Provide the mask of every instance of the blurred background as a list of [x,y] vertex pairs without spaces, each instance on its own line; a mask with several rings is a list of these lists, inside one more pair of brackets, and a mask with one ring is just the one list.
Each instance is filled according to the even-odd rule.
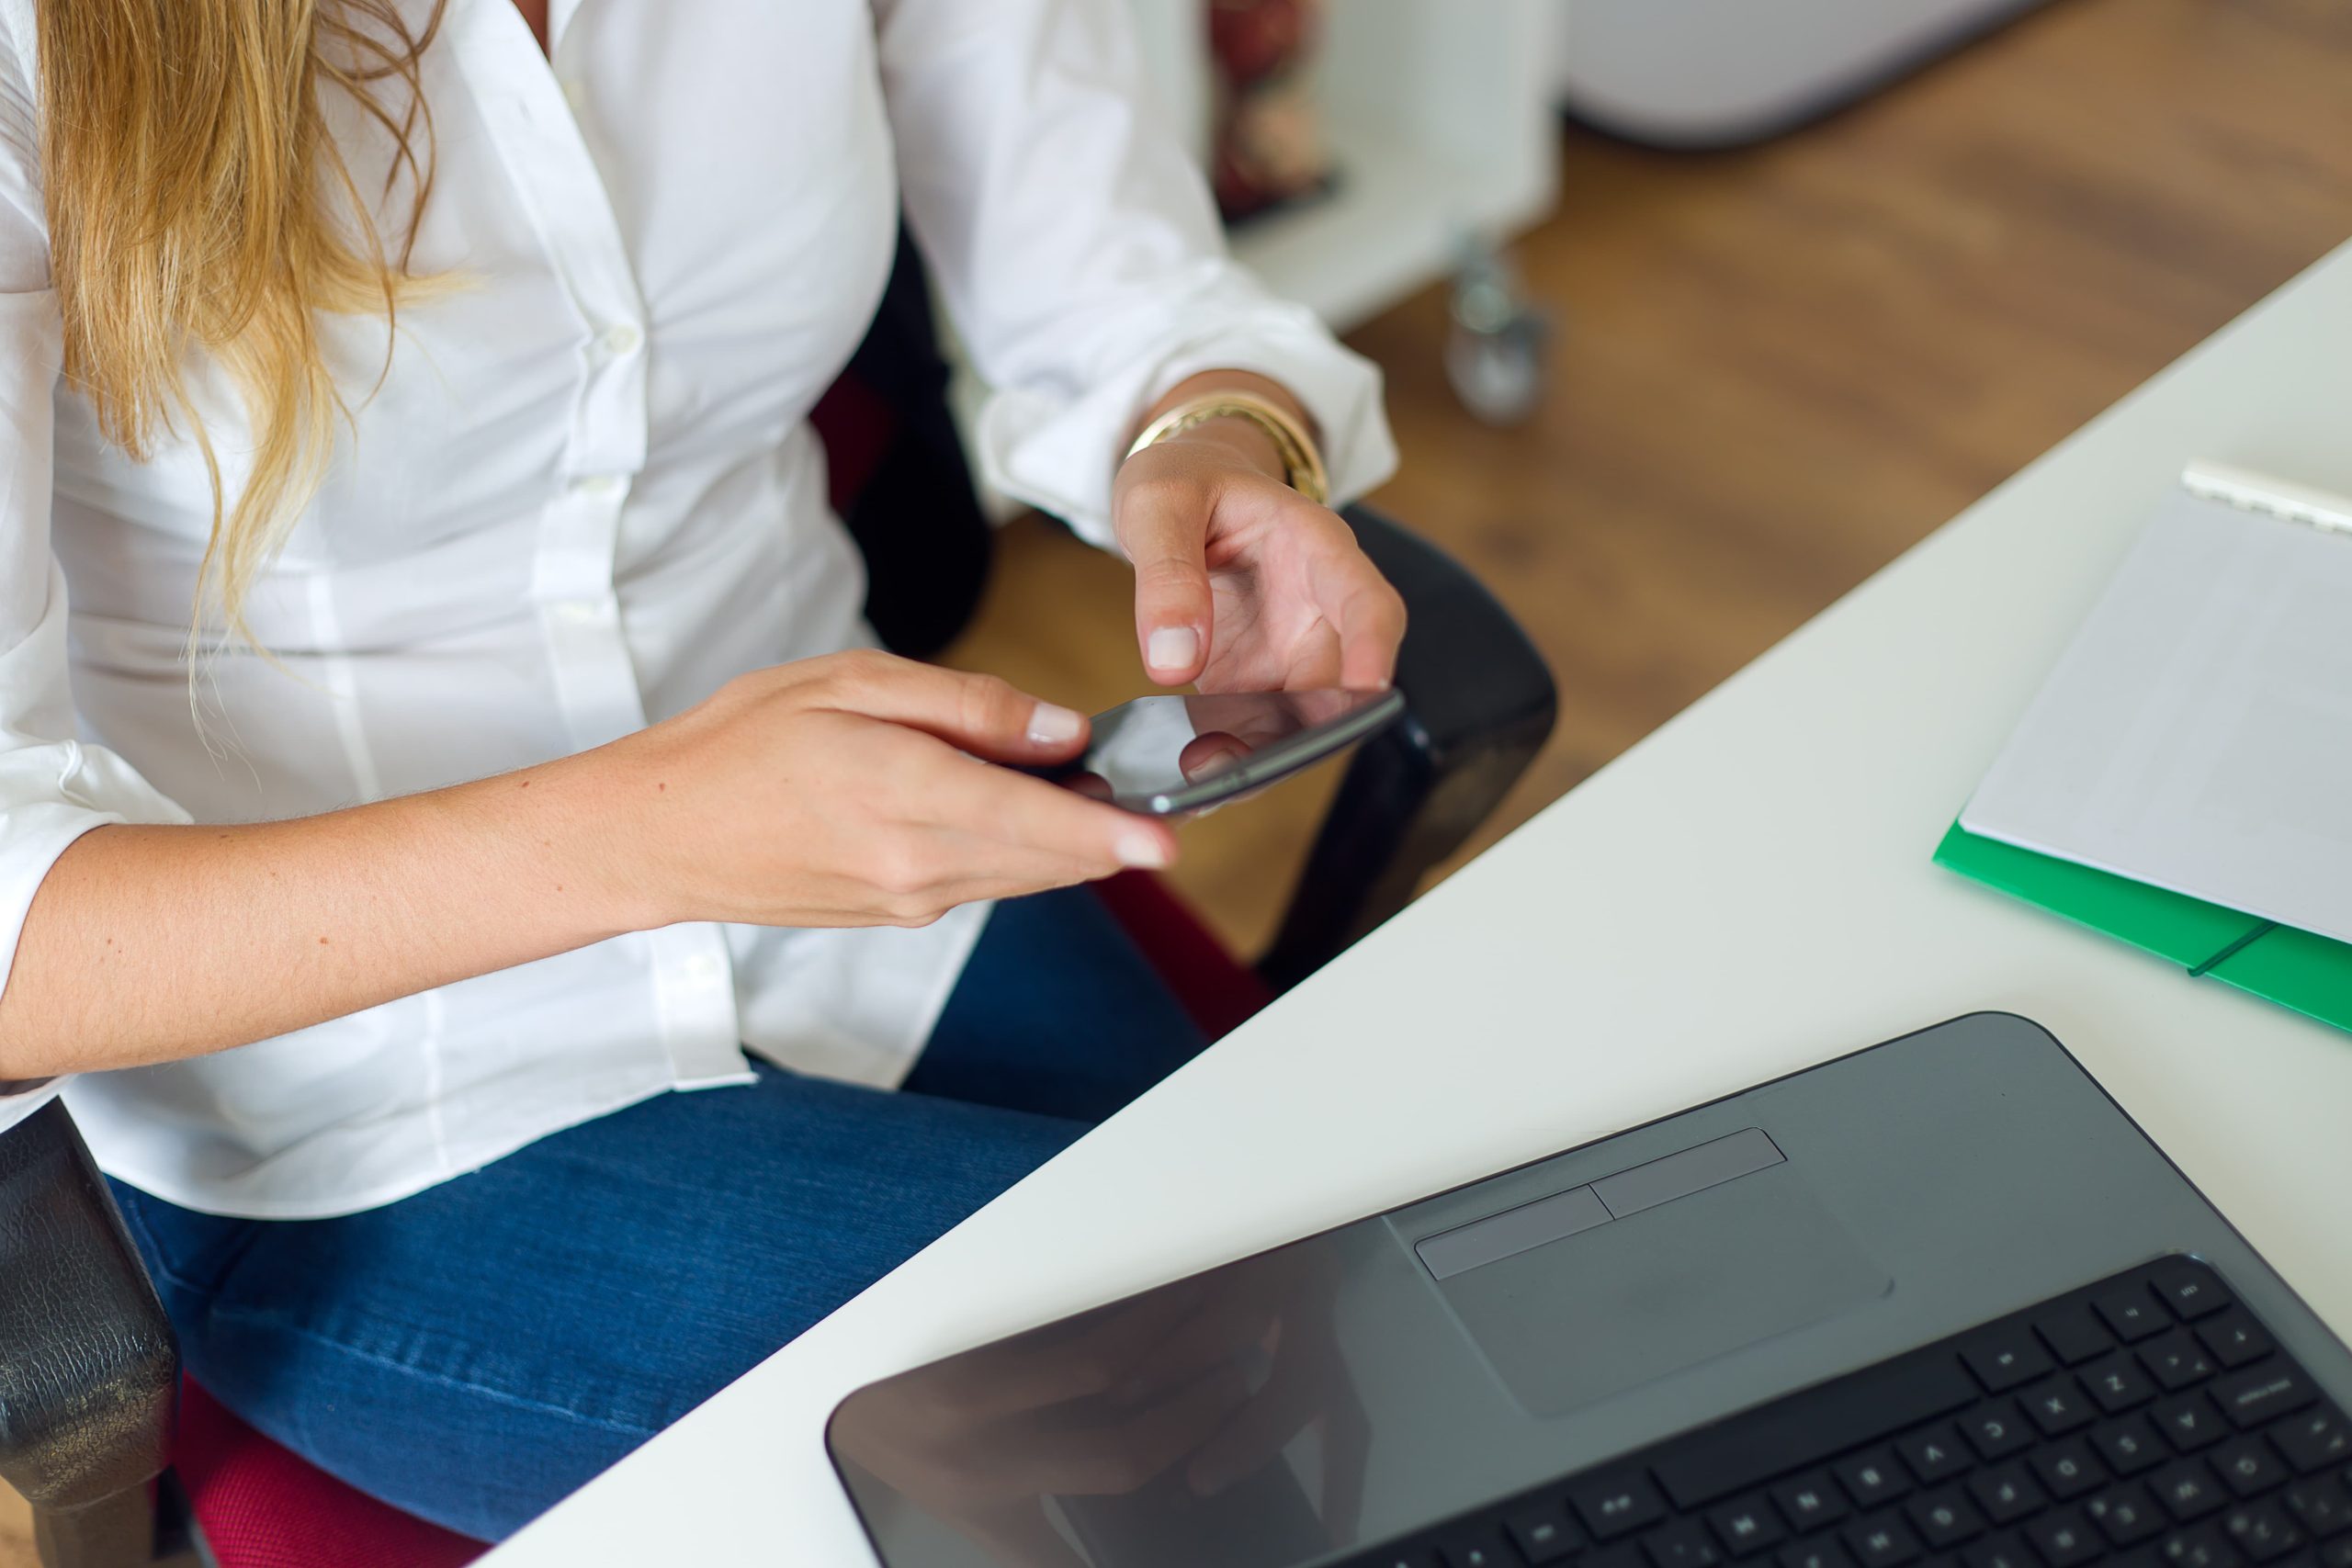
[[[1374,501],[1470,564],[1538,638],[1560,679],[1556,737],[1475,852],[1602,766],[1862,579],[2352,232],[2352,5],[2346,0],[1124,0],[1136,6],[1162,96],[1215,173],[1238,251],[1385,367],[1404,468]],[[986,606],[951,658],[1091,712],[1140,692],[1125,569],[1036,517],[1008,516]],[[1254,952],[1270,933],[1337,770],[1191,826],[1177,881],[1235,946]],[[31,1562],[22,1506],[0,1490],[0,1568]]]
[[[1374,501],[1469,564],[1534,634],[1559,676],[1563,708],[1555,739],[1473,852],[1600,768],[1884,563],[2352,233],[2352,5],[2337,0],[1135,0],[1165,96],[1216,173],[1238,252],[1385,367],[1404,467]],[[1093,712],[1140,692],[1121,567],[1034,518],[1011,520],[981,622],[950,656]],[[1177,880],[1231,943],[1254,953],[1270,933],[1338,770],[1193,825]]]

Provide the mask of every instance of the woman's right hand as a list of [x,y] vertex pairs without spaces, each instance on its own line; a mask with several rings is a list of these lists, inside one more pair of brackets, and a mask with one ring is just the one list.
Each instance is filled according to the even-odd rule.
[[853,651],[758,671],[736,679],[695,708],[577,760],[600,771],[598,795],[616,807],[611,869],[636,926],[712,920],[791,927],[922,926],[962,903],[1022,895],[1173,862],[1176,842],[1169,828],[988,761],[1030,765],[1069,761],[1084,747],[1084,716],[1026,695],[998,678],[955,672],[876,652]]

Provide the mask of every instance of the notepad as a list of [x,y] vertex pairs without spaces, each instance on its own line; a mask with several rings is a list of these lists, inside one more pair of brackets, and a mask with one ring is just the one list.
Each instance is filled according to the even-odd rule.
[[2352,942],[2352,501],[2237,471],[2199,467],[2157,510],[1959,818],[1967,833],[2341,942]]

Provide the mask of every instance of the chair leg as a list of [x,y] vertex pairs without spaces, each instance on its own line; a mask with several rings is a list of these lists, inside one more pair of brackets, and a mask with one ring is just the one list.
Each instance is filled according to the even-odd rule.
[[154,1560],[155,1506],[150,1486],[141,1484],[72,1510],[35,1509],[34,1543],[41,1568],[143,1568]]

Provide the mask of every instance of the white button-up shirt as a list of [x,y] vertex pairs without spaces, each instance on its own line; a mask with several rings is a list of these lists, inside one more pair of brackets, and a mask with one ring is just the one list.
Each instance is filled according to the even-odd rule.
[[[1281,378],[1316,412],[1340,490],[1376,483],[1393,462],[1373,369],[1227,262],[1202,182],[1148,108],[1120,0],[556,0],[548,58],[509,0],[455,0],[424,66],[439,160],[414,258],[454,286],[402,311],[389,362],[382,321],[336,318],[324,336],[355,412],[323,486],[249,601],[251,627],[277,662],[230,647],[190,686],[181,651],[211,502],[199,455],[183,443],[136,465],[102,441],[86,400],[63,383],[39,173],[32,0],[0,0],[0,962],[12,959],[28,904],[57,854],[98,824],[278,819],[475,778],[593,747],[684,709],[739,672],[864,642],[861,562],[826,503],[822,457],[805,416],[860,339],[888,273],[902,200],[967,351],[997,392],[979,424],[979,462],[994,482],[1103,540],[1117,443],[1143,410],[1187,374],[1234,366]],[[793,1069],[888,1087],[909,1069],[986,918],[976,906],[922,931],[805,931],[698,924],[630,935],[200,1059],[83,1077],[62,1089],[105,1168],[181,1205],[257,1217],[323,1216],[393,1201],[557,1130],[663,1090],[742,1082],[745,1045]],[[218,367],[194,360],[190,380],[235,493],[244,418]],[[390,151],[357,111],[329,99],[335,132],[366,190]],[[60,1086],[0,1098],[1,1129]]]

